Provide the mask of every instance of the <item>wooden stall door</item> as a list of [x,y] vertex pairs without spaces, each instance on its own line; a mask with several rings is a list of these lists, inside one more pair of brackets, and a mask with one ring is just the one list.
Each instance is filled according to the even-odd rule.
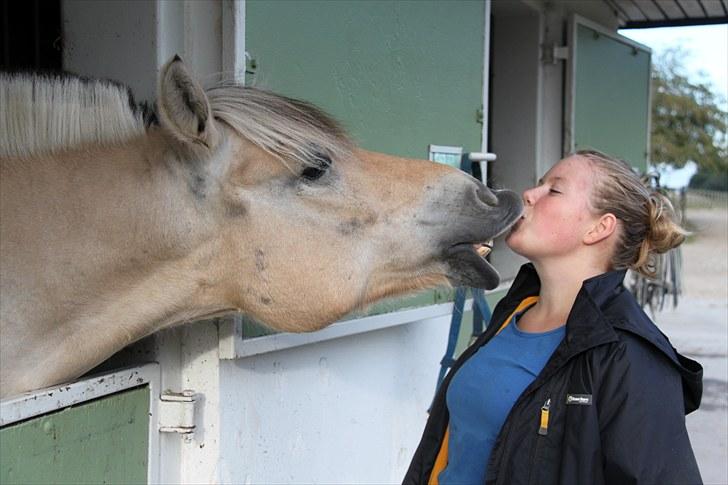
[[102,483],[129,484],[147,483],[149,446],[150,406],[150,391],[148,385],[114,394],[4,427],[0,431],[0,484],[98,484]]

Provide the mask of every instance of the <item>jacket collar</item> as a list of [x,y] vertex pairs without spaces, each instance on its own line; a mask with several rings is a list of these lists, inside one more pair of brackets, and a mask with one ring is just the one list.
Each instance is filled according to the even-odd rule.
[[[600,306],[622,291],[622,284],[627,270],[617,270],[600,274],[584,281],[582,287],[582,291],[586,291],[593,300]],[[541,283],[533,263],[526,263],[520,269],[513,283],[509,292],[509,296],[529,296],[536,295],[540,292]]]
[[[598,345],[617,340],[617,336],[612,326],[604,316],[602,309],[611,300],[625,290],[622,284],[626,271],[621,270],[607,272],[588,279],[584,281],[575,301],[566,323],[566,345],[567,358],[577,353]],[[535,268],[531,262],[522,266],[511,287],[506,298],[517,305],[523,298],[539,294],[541,283]]]
[[[521,398],[542,385],[574,356],[594,347],[618,340],[617,334],[600,309],[614,296],[624,291],[622,284],[626,271],[613,271],[596,276],[584,281],[566,322],[566,335],[539,375],[525,390]],[[537,272],[531,263],[526,263],[521,268],[504,300],[509,304],[500,308],[497,321],[505,317],[503,312],[509,312],[525,298],[539,294],[541,285]],[[492,339],[493,331],[489,328],[490,337]],[[496,319],[496,311],[492,317]]]
[[[671,345],[668,340],[650,320],[622,285],[627,270],[621,270],[604,273],[584,281],[567,320],[565,339],[552,356],[537,379],[528,387],[524,393],[539,386],[544,382],[573,356],[593,347],[618,340],[616,329],[629,332],[649,342],[672,362],[681,374],[683,384],[684,402],[686,414],[696,410],[701,400],[702,390],[702,368],[699,363],[679,354]],[[529,263],[522,266],[506,298],[514,308],[525,297],[539,294],[540,288],[540,280],[533,265]]]

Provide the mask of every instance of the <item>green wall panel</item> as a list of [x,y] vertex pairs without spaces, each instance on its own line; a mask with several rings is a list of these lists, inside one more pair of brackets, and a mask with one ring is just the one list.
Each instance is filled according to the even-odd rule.
[[13,425],[9,425],[0,429],[0,484],[71,484],[104,483],[127,484],[146,483],[148,463],[149,387],[141,387],[72,407]]
[[401,156],[427,158],[427,144],[463,146],[466,151],[480,151],[481,127],[477,120],[477,113],[482,107],[484,4],[480,1],[372,1],[368,0],[310,1],[271,1],[247,0],[246,5],[246,49],[255,61],[254,84],[283,94],[308,100],[320,106],[341,121],[359,144],[366,148]]
[[619,41],[609,36],[604,35],[584,25],[577,24],[576,41],[576,61],[574,115],[574,141],[575,149],[595,148],[628,161],[631,165],[645,171],[648,157],[650,68],[650,53]]
[[[250,62],[247,83],[317,104],[340,121],[361,147],[405,157],[426,158],[428,144],[461,146],[466,151],[480,151],[482,125],[477,118],[482,105],[484,22],[484,2],[480,0],[445,1],[319,0],[246,0],[246,49],[254,60],[254,68]],[[385,300],[347,318],[353,318],[437,303],[453,299],[450,291],[430,290],[404,297]],[[274,332],[246,318],[243,335],[249,339]]]

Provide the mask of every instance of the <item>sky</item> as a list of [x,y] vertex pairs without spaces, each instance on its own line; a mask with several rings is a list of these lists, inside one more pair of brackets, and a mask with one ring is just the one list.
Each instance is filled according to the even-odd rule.
[[713,87],[713,91],[721,95],[725,101],[724,105],[728,110],[728,24],[698,26],[619,30],[619,33],[651,48],[655,56],[669,47],[680,46],[691,54],[685,58],[685,67],[691,79],[697,81],[709,80]]

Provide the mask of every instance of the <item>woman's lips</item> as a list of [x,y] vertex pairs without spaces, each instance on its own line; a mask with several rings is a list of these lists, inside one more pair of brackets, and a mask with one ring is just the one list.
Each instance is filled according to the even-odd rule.
[[521,216],[513,225],[510,230],[509,233],[510,234],[516,231],[520,226],[525,219],[525,216]]

